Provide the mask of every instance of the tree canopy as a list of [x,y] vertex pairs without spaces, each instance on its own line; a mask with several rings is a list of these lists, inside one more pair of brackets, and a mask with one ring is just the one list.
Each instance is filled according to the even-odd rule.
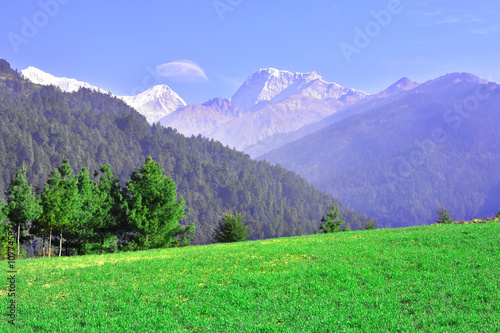
[[243,225],[243,217],[241,213],[234,214],[231,212],[227,212],[221,220],[218,225],[213,231],[213,238],[212,242],[217,243],[225,243],[246,241],[248,238],[248,226]]

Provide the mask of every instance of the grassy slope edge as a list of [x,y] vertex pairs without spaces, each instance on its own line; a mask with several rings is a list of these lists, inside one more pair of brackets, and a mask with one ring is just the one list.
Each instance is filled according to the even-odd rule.
[[[105,332],[269,332],[430,331],[434,332],[457,331],[500,331],[500,222],[481,224],[459,224],[326,234],[227,244],[78,257],[26,260],[17,262],[17,331]],[[6,288],[1,287],[1,304],[7,305]],[[5,319],[0,322],[0,331],[8,332],[8,325]]]

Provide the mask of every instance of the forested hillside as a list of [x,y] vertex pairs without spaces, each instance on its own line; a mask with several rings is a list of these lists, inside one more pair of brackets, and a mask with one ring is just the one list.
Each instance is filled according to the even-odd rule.
[[[132,170],[143,164],[145,157],[152,156],[176,182],[179,194],[185,199],[190,214],[180,223],[184,225],[196,224],[195,244],[208,244],[211,229],[228,209],[242,212],[250,232],[250,239],[259,239],[306,234],[310,234],[317,230],[321,219],[334,199],[311,186],[301,177],[279,166],[272,166],[268,163],[254,161],[244,154],[223,146],[217,142],[200,137],[186,138],[170,128],[164,128],[158,125],[150,126],[144,117],[117,98],[85,89],[72,93],[64,93],[52,86],[35,85],[24,79],[4,60],[0,60],[0,195],[2,196],[17,168],[24,162],[27,168],[27,176],[34,187],[42,188],[51,170],[60,164],[63,157],[67,157],[74,170],[78,171],[85,166],[91,171],[98,170],[101,164],[109,164],[112,170],[125,183]],[[367,222],[368,218],[352,211],[336,201],[341,216],[352,229],[359,229]]]
[[466,73],[453,73],[416,86],[409,81],[410,88],[388,99],[383,93],[376,96],[368,103],[364,102],[344,111],[348,116],[342,119],[342,112],[324,121],[331,124],[261,157],[273,163],[278,163],[302,175],[312,184],[338,198],[343,202],[376,218],[379,223],[388,224],[393,227],[404,227],[429,223],[435,220],[436,210],[441,204],[449,208],[454,218],[461,220],[487,217],[497,212],[500,198],[500,141],[498,137],[498,129],[500,125],[500,85],[487,81]]

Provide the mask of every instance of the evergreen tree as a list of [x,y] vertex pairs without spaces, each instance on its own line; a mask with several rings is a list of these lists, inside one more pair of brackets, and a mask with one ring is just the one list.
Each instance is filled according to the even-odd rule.
[[212,239],[212,243],[225,243],[246,241],[248,238],[248,226],[243,225],[243,218],[240,212],[233,215],[232,212],[227,212],[224,216],[217,227],[213,230]]
[[59,231],[59,257],[62,253],[63,232],[72,230],[75,226],[75,220],[79,211],[79,202],[77,182],[72,173],[72,169],[67,158],[63,158],[63,162],[59,168],[53,170],[43,190],[41,205],[42,203],[43,212],[39,220],[39,225],[40,223],[45,234],[48,230],[49,236],[48,256],[51,257],[52,247],[52,234],[54,229]]
[[449,214],[447,209],[442,205],[441,205],[439,209],[437,211],[437,216],[436,223],[439,224],[449,224],[453,223],[453,221],[451,215]]
[[77,201],[76,205],[78,208],[75,212],[73,224],[68,236],[73,239],[74,239],[77,247],[78,254],[82,254],[82,250],[83,244],[87,244],[91,242],[95,233],[93,223],[92,223],[96,216],[100,204],[98,196],[98,190],[95,182],[91,180],[88,171],[85,166],[76,177],[76,181],[78,192]]
[[332,204],[327,214],[327,217],[324,217],[320,220],[323,222],[320,226],[319,229],[324,233],[330,233],[337,232],[348,231],[348,226],[341,228],[341,226],[343,223],[342,219],[339,218],[337,222],[335,221],[338,217],[338,212],[335,206],[335,204]]
[[177,200],[176,184],[172,179],[165,175],[161,166],[150,157],[148,157],[145,162],[144,166],[134,170],[127,184],[126,213],[129,224],[136,229],[137,233],[134,240],[140,249],[158,248],[169,247],[178,245],[177,236],[181,235],[184,229],[179,226],[179,221],[186,216],[186,208],[182,197]]
[[23,165],[18,169],[5,193],[7,197],[6,215],[12,224],[12,226],[17,233],[17,257],[19,260],[20,250],[20,244],[24,243],[30,239],[26,234],[28,227],[28,223],[36,219],[40,216],[41,212],[40,200],[34,194],[31,187],[28,183],[26,176],[26,169]]
[[7,217],[6,212],[5,214],[6,208],[2,201],[0,199],[0,224],[3,225]]
[[99,248],[101,255],[104,251],[104,243],[108,240],[114,241],[114,245],[112,250],[116,252],[118,239],[121,233],[125,231],[123,223],[123,200],[122,189],[118,177],[112,173],[109,165],[102,165],[100,170],[102,174],[97,183],[97,201],[96,205],[97,209],[94,213],[90,226],[93,231],[93,237],[88,241],[95,243]]

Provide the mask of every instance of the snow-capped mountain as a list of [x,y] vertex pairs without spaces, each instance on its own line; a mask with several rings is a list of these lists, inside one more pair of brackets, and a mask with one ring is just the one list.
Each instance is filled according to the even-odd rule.
[[60,88],[62,91],[69,92],[73,92],[78,90],[81,88],[86,88],[104,93],[108,93],[102,89],[85,82],[75,80],[77,79],[62,77],[56,77],[52,75],[34,67],[31,66],[21,71],[21,72],[25,77],[34,83],[44,85],[53,85]]
[[[186,103],[171,89],[166,85],[157,85],[135,96],[116,96],[145,116],[149,123],[157,122],[162,118],[177,109],[186,105]],[[71,78],[61,77],[56,77],[34,67],[29,67],[21,71],[25,77],[36,84],[47,85],[53,85],[59,87],[62,91],[69,92],[74,92],[81,88],[86,88],[103,93],[109,93],[98,87],[92,85],[88,83]]]
[[149,123],[157,122],[162,118],[174,111],[182,107],[186,106],[186,103],[170,88],[166,85],[162,84],[163,85],[157,85],[135,96],[117,96],[122,99],[129,105],[137,110],[146,117]]
[[[297,130],[306,125],[320,120],[364,98],[367,94],[358,90],[342,87],[335,83],[326,82],[323,78],[314,72],[310,73],[295,73],[269,68],[254,72],[229,100],[214,99],[202,105],[198,104],[192,104],[180,109],[159,120],[163,126],[176,128],[179,132],[189,136],[199,134],[248,153],[254,157],[257,152],[262,153],[268,151],[266,139],[275,135],[283,135]],[[247,150],[248,146],[253,149]]]
[[251,75],[236,92],[231,98],[231,102],[240,108],[253,110],[260,109],[270,104],[274,104],[294,95],[303,95],[313,97],[319,99],[338,99],[345,95],[354,95],[358,100],[368,95],[361,91],[349,88],[345,88],[335,83],[327,82],[315,72],[309,73],[293,73],[272,68],[258,70]]

